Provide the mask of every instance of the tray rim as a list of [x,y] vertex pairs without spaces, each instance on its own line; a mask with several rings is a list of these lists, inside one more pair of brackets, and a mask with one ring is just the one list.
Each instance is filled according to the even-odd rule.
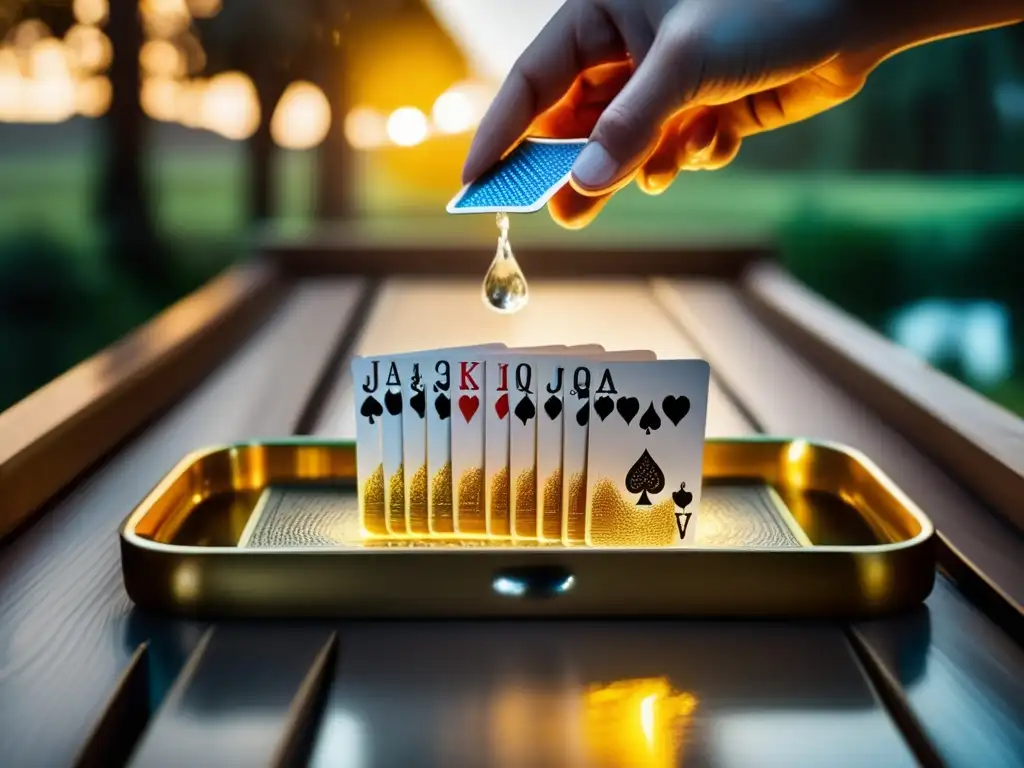
[[918,533],[904,540],[865,545],[815,545],[798,548],[763,547],[702,547],[680,548],[609,547],[593,548],[552,545],[540,547],[505,546],[503,541],[497,540],[494,545],[476,548],[445,547],[408,549],[374,548],[282,547],[269,549],[247,549],[236,546],[201,546],[169,544],[144,537],[136,532],[138,524],[169,488],[194,466],[203,460],[218,454],[246,448],[323,446],[354,447],[355,441],[348,439],[334,439],[303,436],[251,440],[206,446],[188,453],[168,472],[124,519],[117,532],[124,546],[166,555],[271,557],[300,555],[319,556],[393,556],[414,554],[428,556],[514,554],[524,557],[570,551],[576,556],[604,556],[641,553],[654,556],[676,556],[691,553],[713,554],[742,553],[747,556],[780,554],[810,556],[828,554],[889,554],[928,546],[936,536],[934,525],[924,512],[863,451],[832,441],[770,435],[753,435],[744,437],[708,438],[704,443],[723,446],[755,443],[784,445],[803,444],[814,449],[840,455],[856,463],[887,493],[894,498],[920,527]]

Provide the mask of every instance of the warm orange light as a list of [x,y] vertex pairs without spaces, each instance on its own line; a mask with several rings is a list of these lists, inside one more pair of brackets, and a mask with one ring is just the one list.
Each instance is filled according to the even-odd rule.
[[178,114],[177,108],[179,86],[174,80],[164,77],[148,77],[143,80],[140,94],[140,98],[143,109],[147,115],[156,120],[167,122],[176,121]]
[[324,140],[330,127],[331,119],[331,109],[326,97],[321,89],[312,83],[299,81],[290,84],[283,94],[273,114],[270,127],[273,139],[281,147],[292,149],[307,149],[317,146]]
[[429,126],[426,116],[418,109],[414,107],[402,107],[392,112],[387,121],[386,128],[387,134],[392,142],[400,146],[410,147],[422,143],[428,136]]
[[0,122],[15,122],[20,118],[22,110],[22,80],[19,68],[17,56],[10,48],[1,48],[0,53]]
[[146,74],[156,77],[166,77],[173,78],[185,76],[187,68],[187,63],[182,51],[169,41],[163,40],[150,40],[143,44],[140,53],[140,65]]
[[187,5],[188,9],[193,17],[198,18],[210,18],[217,15],[222,9],[222,0],[188,0]]
[[19,24],[15,29],[11,38],[15,49],[19,55],[28,55],[29,51],[41,40],[52,35],[46,24],[37,19],[27,19]]
[[69,73],[68,60],[64,45],[55,38],[49,37],[37,42],[32,48],[30,54],[30,64],[29,71],[31,77],[41,79],[60,77],[67,77]]
[[112,60],[113,51],[109,38],[101,31],[94,27],[82,25],[74,25],[65,35],[64,42],[70,59],[74,68],[91,72],[102,72],[108,68]]
[[179,46],[186,61],[186,65],[187,71],[191,74],[200,74],[205,68],[207,59],[205,51],[197,38],[190,33],[185,33],[177,37],[176,41]]
[[190,27],[191,19],[189,9],[184,0],[141,0],[140,9],[146,29],[151,37],[162,38],[171,38],[186,31]]
[[379,146],[387,141],[386,118],[379,112],[370,107],[360,106],[351,109],[345,118],[344,130],[347,141],[354,148],[360,150],[368,150]]
[[109,108],[112,96],[112,87],[108,78],[101,76],[95,76],[76,84],[75,107],[78,114],[92,118],[99,117],[106,113]]
[[74,17],[80,24],[96,26],[100,26],[106,22],[109,12],[109,7],[108,0],[73,0],[72,7]]
[[205,79],[198,78],[181,84],[178,89],[176,104],[176,120],[188,128],[203,128],[203,105],[207,83]]
[[227,72],[216,76],[210,80],[203,97],[202,106],[202,126],[229,139],[238,140],[247,138],[254,133],[259,124],[260,114],[257,92],[251,80],[242,72]]
[[479,123],[493,95],[492,90],[482,85],[468,82],[458,84],[448,89],[435,100],[432,111],[433,124],[441,133],[456,134],[471,130]]

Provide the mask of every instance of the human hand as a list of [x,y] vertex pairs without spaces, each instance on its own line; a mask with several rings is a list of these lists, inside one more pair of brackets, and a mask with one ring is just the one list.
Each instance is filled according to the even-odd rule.
[[811,117],[855,96],[878,59],[866,54],[871,36],[862,1],[852,0],[568,0],[516,63],[478,129],[462,175],[467,183],[484,172],[524,135],[591,138],[573,168],[572,182],[553,197],[548,206],[554,219],[565,227],[578,228],[592,221],[613,193],[635,179],[642,190],[655,195],[665,190],[681,170],[721,169],[737,155],[743,138]]

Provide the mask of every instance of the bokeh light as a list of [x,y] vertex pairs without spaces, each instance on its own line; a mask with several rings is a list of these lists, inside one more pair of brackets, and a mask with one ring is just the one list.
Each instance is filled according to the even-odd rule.
[[211,18],[217,15],[222,9],[222,0],[187,0],[187,7],[192,16],[196,18]]
[[427,117],[418,109],[414,107],[401,107],[392,112],[387,121],[386,128],[387,134],[391,141],[400,146],[408,147],[415,146],[423,142],[428,137],[429,127]]
[[145,29],[150,38],[172,38],[188,30],[191,22],[191,16],[185,0],[141,0],[140,7]]
[[106,70],[110,65],[113,55],[112,45],[108,37],[100,30],[94,27],[82,25],[74,25],[65,35],[64,42],[73,66],[77,69],[93,72],[101,72]]
[[94,76],[78,83],[76,87],[75,100],[75,108],[77,113],[83,116],[93,118],[99,117],[106,113],[109,108],[112,97],[112,88],[109,79],[103,76]]
[[274,141],[281,147],[292,149],[308,149],[319,145],[326,136],[331,124],[331,111],[329,103],[322,90],[312,83],[301,81],[290,84],[283,94],[272,116],[270,129]]
[[166,40],[150,40],[143,44],[140,54],[140,65],[145,73],[157,77],[167,77],[174,78],[184,76],[187,71],[187,62],[183,52],[172,43]]
[[257,92],[250,78],[241,72],[232,71],[220,74],[211,79],[203,94],[202,105],[202,126],[229,139],[240,140],[250,137],[260,124],[260,111]]
[[386,117],[378,111],[369,106],[358,106],[351,109],[345,117],[344,126],[344,131],[346,139],[353,148],[359,150],[369,150],[379,146],[387,140]]
[[81,24],[95,26],[100,26],[106,22],[109,12],[109,7],[108,0],[73,0],[72,7],[74,18]]
[[158,121],[171,122],[177,120],[178,110],[178,83],[168,77],[148,77],[143,80],[141,88],[140,97],[143,109],[148,116]]

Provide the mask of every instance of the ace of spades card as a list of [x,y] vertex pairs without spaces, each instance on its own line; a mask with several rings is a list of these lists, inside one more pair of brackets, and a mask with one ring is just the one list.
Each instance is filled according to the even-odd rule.
[[586,543],[597,546],[636,547],[692,547],[697,537],[697,522],[701,491],[703,455],[710,370],[704,360],[670,360],[653,362],[610,362],[592,366],[591,416],[587,471]]
[[356,394],[356,438],[357,490],[362,527],[368,534],[382,536],[388,535],[384,490],[384,480],[381,425],[384,412],[384,381],[381,376],[379,361],[357,356],[351,364],[351,372]]

